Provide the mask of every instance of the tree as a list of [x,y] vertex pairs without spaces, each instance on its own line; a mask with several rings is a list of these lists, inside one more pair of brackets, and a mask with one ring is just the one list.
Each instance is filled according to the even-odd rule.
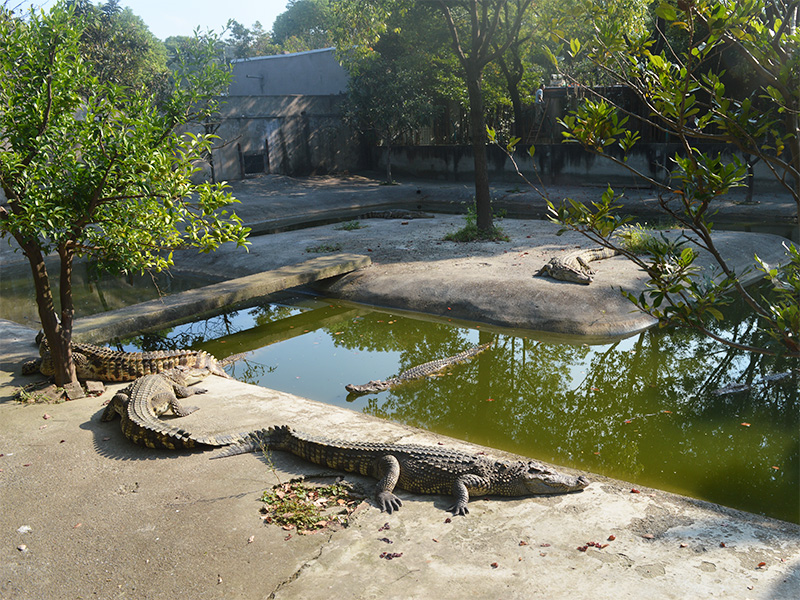
[[230,19],[227,24],[228,34],[226,55],[231,58],[238,59],[272,55],[280,53],[282,47],[272,42],[272,37],[269,33],[264,31],[260,22],[256,21],[250,30],[234,19]]
[[451,2],[440,0],[439,4],[446,23],[451,34],[453,50],[461,65],[464,74],[469,100],[471,142],[474,156],[476,223],[479,232],[485,235],[493,231],[493,223],[486,148],[486,124],[481,80],[484,68],[491,62],[501,57],[517,38],[526,12],[532,0],[471,0],[463,2]]
[[71,0],[65,4],[86,23],[81,36],[81,52],[87,61],[92,64],[96,75],[102,81],[107,81],[129,87],[143,87],[152,92],[163,91],[167,80],[166,51],[163,43],[151,33],[143,20],[132,12],[130,8],[121,9],[117,0],[111,0],[96,6],[87,0]]
[[[589,41],[568,40],[570,55],[583,54],[614,79],[635,92],[646,107],[647,115],[625,115],[606,98],[591,99],[563,121],[566,138],[629,169],[660,190],[660,206],[689,234],[688,239],[713,256],[721,271],[716,279],[700,278],[693,263],[696,253],[684,243],[649,240],[646,259],[621,248],[628,257],[648,271],[648,291],[630,299],[642,310],[656,317],[694,327],[726,344],[732,342],[714,335],[707,323],[722,317],[718,307],[730,301],[730,293],[739,294],[759,317],[760,326],[769,337],[762,343],[745,347],[752,352],[800,354],[800,251],[786,243],[789,264],[782,270],[761,263],[761,269],[772,284],[772,295],[761,297],[744,288],[717,248],[710,228],[716,200],[744,182],[747,172],[744,159],[734,154],[729,158],[702,150],[702,141],[724,142],[731,148],[762,161],[782,189],[794,199],[800,216],[800,71],[800,36],[797,29],[800,0],[748,0],[739,3],[725,0],[661,1],[654,12],[663,25],[644,35],[631,36],[622,25],[596,20],[595,36]],[[633,116],[670,134],[682,148],[672,159],[674,167],[665,180],[650,177],[628,164],[626,154],[639,140],[638,130],[627,125]],[[613,236],[627,220],[615,215],[614,194],[610,189],[592,209],[575,202],[554,210],[557,219],[604,245],[620,247]],[[730,89],[718,64],[735,55],[755,74],[753,86]],[[680,46],[667,36],[670,30],[681,32]],[[621,158],[606,151],[614,145],[622,151]],[[586,3],[585,10],[591,11],[594,3]]]
[[331,9],[328,0],[289,0],[286,11],[278,15],[273,23],[272,34],[272,41],[290,52],[294,52],[331,47],[334,44],[329,30],[332,23]]
[[[0,60],[0,176],[5,202],[0,208],[0,236],[12,236],[31,266],[40,321],[56,366],[56,383],[62,385],[76,380],[70,345],[74,314],[71,283],[73,260],[85,256],[111,272],[168,268],[172,263],[172,250],[187,245],[208,253],[229,240],[244,246],[247,230],[236,216],[222,208],[234,200],[219,184],[193,184],[190,178],[197,169],[193,162],[210,146],[209,136],[177,133],[176,127],[196,115],[195,108],[227,82],[227,74],[214,65],[183,65],[174,74],[174,91],[160,110],[146,91],[100,80],[83,53],[82,39],[87,27],[86,20],[59,1],[48,14],[31,12],[23,20],[0,8],[0,35],[4,48]],[[59,257],[59,309],[55,304],[44,256],[53,252]]]
[[391,159],[392,145],[404,134],[416,128],[433,114],[433,108],[430,99],[418,84],[420,78],[418,74],[396,62],[390,61],[379,56],[366,67],[350,78],[345,111],[345,120],[361,132],[373,132],[386,148],[386,184],[392,184]]

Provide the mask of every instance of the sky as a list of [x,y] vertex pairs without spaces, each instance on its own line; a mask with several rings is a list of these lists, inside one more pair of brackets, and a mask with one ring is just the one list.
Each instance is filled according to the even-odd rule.
[[[141,17],[155,36],[163,40],[171,35],[191,35],[196,27],[200,26],[203,31],[210,29],[220,32],[230,18],[234,19],[249,28],[258,20],[266,31],[271,30],[275,17],[286,10],[287,0],[120,0],[120,6],[132,8],[133,13]],[[46,10],[53,4],[53,0],[24,1],[20,0],[6,0],[6,4],[12,8],[19,4],[23,10],[30,6],[41,6]],[[95,5],[101,3],[94,0]]]

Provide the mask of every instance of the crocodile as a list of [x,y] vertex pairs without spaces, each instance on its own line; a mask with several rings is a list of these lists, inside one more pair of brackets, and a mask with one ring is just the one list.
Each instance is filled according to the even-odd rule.
[[412,380],[430,376],[440,372],[451,366],[467,360],[486,350],[493,345],[493,341],[476,346],[452,356],[424,363],[407,370],[395,377],[384,380],[372,380],[365,384],[358,385],[350,384],[345,386],[346,390],[352,394],[358,395],[383,391],[387,390]]
[[589,262],[612,257],[621,253],[617,250],[610,248],[594,248],[592,249],[581,249],[569,252],[561,256],[551,258],[533,277],[546,274],[555,279],[588,285],[592,282],[595,272],[588,266]]
[[501,461],[438,446],[408,445],[364,442],[354,443],[314,436],[296,431],[287,426],[277,426],[250,432],[243,441],[228,446],[210,458],[214,459],[255,451],[282,450],[324,467],[356,473],[378,479],[375,496],[381,510],[390,513],[400,508],[402,502],[393,492],[396,486],[413,493],[432,494],[452,494],[455,502],[447,509],[457,515],[467,515],[470,495],[491,495],[515,497],[546,494],[560,494],[580,491],[590,483],[586,477],[561,474],[536,461]]
[[[132,381],[145,375],[157,373],[179,366],[184,366],[201,369],[206,369],[211,373],[222,377],[229,378],[215,357],[202,350],[189,350],[134,352],[123,352],[91,344],[71,343],[72,354],[78,378],[82,380],[97,380],[109,382],[123,382]],[[31,375],[38,371],[45,376],[53,376],[55,372],[51,354],[45,339],[39,344],[40,358],[25,363],[22,368],[23,374]]]
[[121,416],[121,428],[124,435],[134,443],[152,448],[174,449],[183,449],[224,446],[243,439],[242,436],[202,436],[191,433],[162,421],[157,417],[171,410],[177,417],[184,417],[199,409],[194,406],[183,406],[178,400],[197,394],[206,393],[205,389],[188,387],[189,380],[202,378],[210,373],[206,370],[177,367],[157,374],[144,375],[122,390],[116,393],[109,402],[101,417],[102,422],[113,421],[117,416]]

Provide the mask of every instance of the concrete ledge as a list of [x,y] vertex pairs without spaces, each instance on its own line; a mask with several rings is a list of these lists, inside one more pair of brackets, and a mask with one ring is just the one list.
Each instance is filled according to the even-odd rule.
[[94,343],[151,331],[210,316],[254,302],[278,291],[347,273],[371,265],[371,259],[367,256],[352,254],[336,254],[314,258],[308,261],[234,279],[80,319],[76,321],[73,334],[76,341]]

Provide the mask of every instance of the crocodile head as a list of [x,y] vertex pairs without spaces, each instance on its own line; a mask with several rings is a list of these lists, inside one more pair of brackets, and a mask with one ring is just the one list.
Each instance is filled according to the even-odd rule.
[[535,461],[530,461],[525,464],[525,469],[521,474],[521,481],[527,495],[550,494],[560,494],[581,491],[589,485],[589,480],[583,476],[572,476],[556,472]]

